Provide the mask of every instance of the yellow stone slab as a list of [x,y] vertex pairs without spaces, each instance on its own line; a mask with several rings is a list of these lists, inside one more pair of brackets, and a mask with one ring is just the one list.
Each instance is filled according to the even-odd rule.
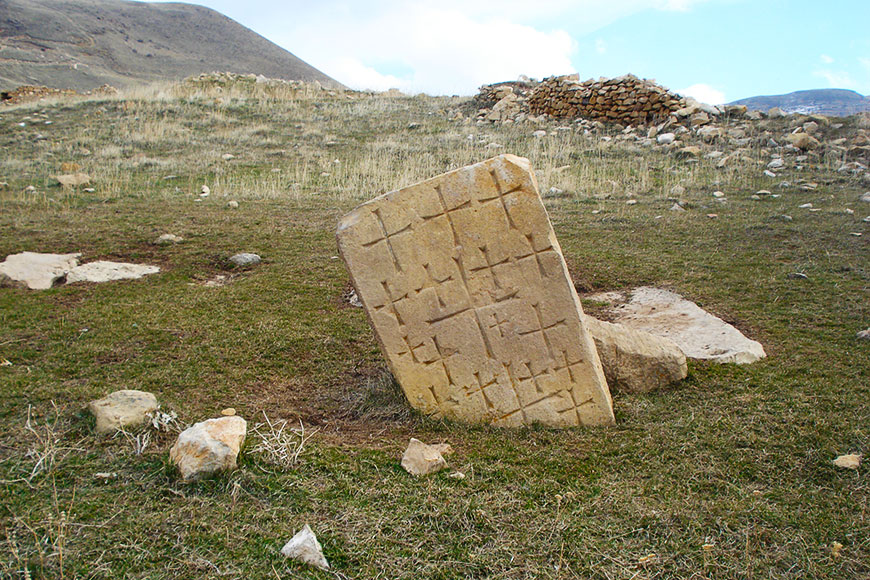
[[614,424],[611,398],[593,340],[584,325],[581,307],[528,161],[512,155],[502,155],[381,196],[358,207],[342,219],[337,230],[338,245],[388,364],[412,406],[430,416],[507,426],[537,423],[553,426]]

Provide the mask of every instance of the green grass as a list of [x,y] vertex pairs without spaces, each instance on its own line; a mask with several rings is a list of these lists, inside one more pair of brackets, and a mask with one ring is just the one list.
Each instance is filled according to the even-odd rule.
[[[847,471],[832,466],[837,454],[870,451],[870,343],[854,339],[870,323],[867,205],[856,201],[866,188],[857,178],[836,172],[843,155],[832,149],[783,174],[790,187],[763,177],[765,130],[780,139],[790,120],[752,124],[740,164],[719,169],[713,159],[687,160],[630,142],[571,131],[535,139],[532,126],[484,126],[449,119],[461,100],[421,97],[294,98],[227,96],[181,86],[160,95],[4,108],[0,118],[0,255],[23,251],[82,252],[86,260],[111,259],[160,265],[162,273],[134,281],[63,286],[40,292],[0,288],[0,357],[13,363],[0,369],[0,578],[857,578],[870,576],[867,470]],[[609,291],[647,284],[675,289],[764,343],[770,358],[742,367],[692,362],[688,379],[654,394],[613,396],[618,426],[605,429],[498,429],[429,420],[410,410],[389,377],[364,314],[341,301],[349,282],[332,237],[337,219],[361,200],[504,151],[531,158],[556,230],[578,287]],[[210,417],[231,406],[252,425],[268,418],[303,424],[310,439],[290,469],[247,449],[236,472],[193,484],[182,484],[167,458],[176,433],[155,433],[140,456],[125,437],[99,438],[83,406],[121,387],[149,390],[186,425]],[[398,465],[409,436],[454,446],[449,470],[425,479],[412,479]],[[324,574],[282,559],[278,549],[306,522],[316,531],[334,571]],[[65,161],[75,161],[94,177],[93,193],[60,190],[51,178]],[[257,252],[264,262],[252,269],[233,269],[225,258],[240,251]],[[679,182],[688,212],[671,212],[671,188]],[[185,237],[182,244],[155,247],[153,240],[167,231]],[[762,187],[782,196],[754,201],[749,196]],[[204,285],[219,274],[231,279],[224,287]],[[210,185],[212,196],[196,202],[201,184]],[[26,116],[53,124],[16,126]],[[801,180],[819,183],[816,191],[800,190]],[[837,136],[857,131],[851,118]],[[713,200],[716,190],[726,192],[727,204]],[[735,145],[703,146],[731,153]],[[797,209],[808,201],[820,212]]]

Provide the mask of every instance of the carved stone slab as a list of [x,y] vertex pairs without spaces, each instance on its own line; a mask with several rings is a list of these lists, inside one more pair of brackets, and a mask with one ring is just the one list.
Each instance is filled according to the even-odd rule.
[[540,423],[552,426],[598,425],[614,423],[611,398],[594,344],[583,323],[582,310],[527,159],[504,155],[372,199],[343,218],[336,230],[339,248],[387,361],[411,405],[428,415],[505,426]]

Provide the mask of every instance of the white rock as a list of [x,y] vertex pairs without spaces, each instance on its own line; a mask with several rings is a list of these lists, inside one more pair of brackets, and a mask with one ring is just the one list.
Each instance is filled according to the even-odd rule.
[[235,155],[228,153],[226,153],[222,155],[222,159],[225,161],[229,161],[235,158]]
[[833,461],[834,465],[843,468],[857,470],[860,466],[862,458],[862,455],[858,454],[846,454],[838,457]]
[[428,445],[423,443],[415,438],[411,438],[408,446],[402,457],[401,466],[409,473],[415,476],[432,474],[445,468],[447,464],[442,455],[441,450],[438,446]]
[[665,145],[673,143],[676,137],[674,133],[669,132],[661,134],[656,137],[657,143]]
[[635,199],[630,199],[626,201],[627,206],[628,205],[634,205],[638,203],[639,202]]
[[870,203],[870,192],[866,192],[860,197],[860,201]]
[[165,245],[183,242],[183,238],[173,234],[167,233],[163,234],[156,239],[154,243],[156,245]]
[[261,258],[259,255],[252,253],[239,253],[229,258],[229,261],[237,266],[242,267],[255,265],[261,263]]
[[807,203],[797,206],[800,208],[804,209],[808,209],[813,207],[812,203]]
[[777,158],[770,161],[767,165],[768,169],[778,169],[784,167],[785,163],[784,162],[781,158]]
[[246,421],[238,416],[226,416],[197,423],[181,433],[177,441],[170,451],[170,459],[178,468],[184,480],[194,479],[220,471],[235,469],[238,455],[246,435]]
[[651,287],[639,287],[627,294],[616,292],[593,295],[587,298],[612,304],[611,312],[615,317],[615,321],[631,328],[669,339],[678,345],[688,358],[709,360],[720,363],[748,364],[766,356],[762,345],[745,337],[740,331],[675,293]]
[[284,556],[324,570],[329,569],[329,565],[322,551],[322,547],[307,523],[300,531],[293,536],[282,549],[281,552]]
[[239,202],[235,200],[230,200],[227,204],[227,208],[235,209],[239,208]]
[[32,289],[49,289],[57,282],[62,280],[71,270],[77,266],[80,253],[64,254],[46,254],[31,252],[22,252],[18,254],[9,255],[4,262],[0,263],[0,279],[5,277],[15,285],[22,285]]
[[208,196],[210,193],[210,188],[206,185],[202,185],[200,192],[201,197],[202,196]]
[[90,402],[87,408],[96,419],[96,432],[102,434],[109,433],[130,427],[136,427],[146,424],[158,407],[157,399],[152,393],[135,390],[121,390],[112,393],[101,399]]
[[870,340],[870,328],[867,328],[867,329],[860,331],[856,333],[856,338],[863,340]]
[[766,170],[763,171],[764,175],[771,178],[775,178],[776,176],[776,174],[771,171],[766,169]]
[[548,136],[547,135],[547,131],[545,130],[535,130],[532,135],[536,138],[540,138]]
[[67,274],[67,283],[82,282],[88,282],[99,283],[124,279],[138,279],[146,275],[157,273],[161,270],[156,266],[134,264],[105,261],[97,261],[75,267]]

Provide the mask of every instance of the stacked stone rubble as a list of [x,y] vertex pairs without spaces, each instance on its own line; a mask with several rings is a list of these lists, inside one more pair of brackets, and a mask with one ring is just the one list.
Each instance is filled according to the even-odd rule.
[[118,93],[118,90],[110,85],[105,84],[91,91],[80,93],[71,89],[61,89],[44,86],[24,85],[20,86],[13,90],[0,93],[0,102],[7,104],[13,104],[36,101],[51,97],[68,97],[80,95],[113,95]]
[[527,98],[530,115],[548,115],[556,119],[566,119],[585,118],[599,121],[633,125],[656,123],[686,107],[687,103],[681,96],[653,82],[630,75],[609,79],[578,81],[576,75],[546,78]]

